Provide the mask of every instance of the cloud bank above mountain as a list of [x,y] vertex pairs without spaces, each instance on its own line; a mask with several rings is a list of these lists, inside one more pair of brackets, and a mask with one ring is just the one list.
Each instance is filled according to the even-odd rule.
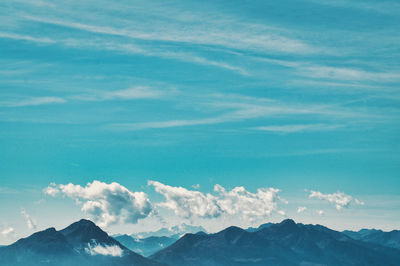
[[[155,197],[154,193],[150,193],[151,197],[143,191],[134,192],[116,182],[108,183],[95,180],[84,186],[70,183],[66,184],[59,184],[51,183],[42,192],[52,197],[61,196],[73,199],[83,212],[93,219],[99,226],[106,227],[116,224],[136,224],[140,221],[149,217],[154,217],[164,222],[169,219],[170,214],[181,223],[185,221],[199,225],[207,220],[220,219],[239,222],[249,226],[269,219],[271,215],[286,216],[291,213],[289,202],[282,198],[280,189],[271,187],[257,188],[254,193],[241,186],[228,189],[218,184],[214,185],[212,192],[207,193],[197,190],[192,190],[184,187],[167,185],[157,181],[149,180],[147,185],[163,198]],[[338,211],[348,207],[352,204],[363,206],[364,202],[342,192],[338,192],[330,194],[325,194],[318,191],[309,191],[309,195],[303,199],[310,201],[317,199],[333,204]],[[325,212],[321,207],[303,206],[294,207],[292,212],[301,216],[307,210],[322,216]]]
[[98,181],[94,181],[89,183],[84,187],[70,183],[66,185],[57,185],[53,183],[44,189],[44,193],[53,196],[61,194],[75,200],[77,205],[82,205],[81,210],[90,216],[101,226],[107,226],[118,223],[137,223],[139,219],[145,218],[151,214],[153,209],[147,194],[143,192],[132,192],[125,187],[115,182],[109,184]]
[[260,218],[266,218],[274,211],[278,212],[278,201],[285,202],[278,195],[280,189],[270,188],[259,188],[256,193],[249,192],[243,187],[236,187],[231,190],[227,190],[217,183],[214,187],[214,194],[207,193],[191,190],[181,187],[175,187],[163,184],[156,181],[149,181],[148,184],[154,187],[155,191],[164,196],[165,201],[157,204],[157,206],[166,208],[171,210],[177,215],[183,218],[214,218],[222,216],[239,217],[239,218],[250,222]]

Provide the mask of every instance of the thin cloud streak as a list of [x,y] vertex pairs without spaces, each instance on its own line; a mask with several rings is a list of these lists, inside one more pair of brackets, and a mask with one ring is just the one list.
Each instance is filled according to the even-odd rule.
[[[262,98],[254,99],[250,97],[243,97],[241,102],[239,95],[233,96],[227,94],[227,101],[223,101],[222,95],[211,95],[211,99],[198,105],[208,107],[208,109],[212,108],[219,111],[225,111],[225,113],[220,115],[209,117],[194,119],[187,119],[160,121],[115,123],[106,125],[106,128],[114,130],[127,131],[181,127],[189,126],[212,125],[231,122],[236,122],[253,119],[282,116],[292,117],[305,116],[318,116],[337,119],[362,118],[370,118],[372,115],[343,108],[333,105],[316,105],[312,104],[308,105],[294,105],[290,103],[284,103],[277,101],[272,101],[268,99],[263,100]],[[337,124],[332,125],[324,124],[314,124],[310,125],[263,126],[257,127],[254,129],[267,131],[284,132],[314,131],[333,130],[344,126]]]
[[[263,26],[231,22],[220,25],[211,23],[209,27],[200,28],[189,25],[190,30],[182,31],[180,25],[176,25],[173,29],[165,29],[161,32],[148,29],[148,32],[141,32],[137,30],[127,29],[121,29],[113,27],[93,25],[69,21],[36,17],[26,15],[24,19],[37,22],[61,26],[98,34],[117,36],[138,40],[157,41],[177,43],[185,43],[203,45],[212,45],[225,47],[231,49],[238,49],[260,51],[270,50],[280,52],[288,53],[313,54],[322,50],[305,43],[299,40],[293,39],[271,31],[271,28]],[[230,28],[226,28],[229,24]]]
[[[400,81],[400,72],[396,71],[377,72],[375,71],[367,71],[360,68],[348,67],[338,67],[326,65],[322,65],[303,61],[294,61],[273,59],[262,57],[252,57],[253,60],[264,62],[290,68],[295,70],[295,74],[304,77],[313,78],[318,80],[321,79],[325,79],[341,81],[360,81],[389,82],[393,82]],[[345,84],[346,86],[361,87],[361,84]],[[380,86],[376,86],[366,85],[370,88],[382,89]],[[339,85],[343,87],[343,84]]]
[[0,102],[0,107],[17,107],[34,106],[50,104],[54,104],[65,103],[66,101],[65,99],[58,97],[30,97],[32,98],[27,98],[19,100],[15,100],[7,101]]
[[146,86],[135,86],[126,89],[118,90],[101,91],[97,90],[90,92],[92,93],[84,94],[74,95],[69,98],[81,101],[101,101],[120,100],[124,100],[147,99],[156,99],[165,96],[165,92]]
[[15,33],[0,32],[0,38],[12,39],[15,40],[28,41],[37,43],[50,44],[56,43],[56,41],[52,39],[45,37],[34,37],[29,35],[13,34]]
[[72,48],[88,48],[100,50],[107,50],[117,52],[122,52],[126,54],[131,54],[152,57],[156,57],[201,65],[212,66],[234,72],[244,76],[250,75],[246,69],[228,63],[223,61],[219,61],[211,60],[201,56],[191,53],[183,52],[165,51],[158,49],[151,49],[146,46],[141,46],[137,44],[130,44],[113,42],[109,40],[103,42],[100,40],[92,41],[94,40],[68,39],[59,39],[41,38],[25,35],[2,33],[0,31],[0,38],[6,38],[16,40],[21,40],[50,45],[55,44],[61,45]]
[[[80,94],[69,96],[65,96],[64,98],[52,96],[40,97],[33,97],[17,100],[11,100],[0,102],[0,107],[16,107],[35,106],[53,104],[60,104],[73,101],[101,101],[124,100],[151,99],[158,99],[167,96],[165,92],[145,86],[137,86],[135,87],[131,87],[126,89],[110,91],[104,91],[94,90],[89,93],[85,94]],[[169,93],[173,93],[170,89]]]
[[286,133],[306,132],[307,131],[325,131],[336,130],[336,129],[344,127],[343,125],[339,125],[319,124],[296,124],[294,125],[283,125],[265,126],[261,126],[254,128],[255,130],[271,132]]

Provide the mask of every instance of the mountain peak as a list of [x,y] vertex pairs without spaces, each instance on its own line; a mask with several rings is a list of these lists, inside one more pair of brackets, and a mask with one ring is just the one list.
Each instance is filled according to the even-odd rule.
[[82,219],[81,220],[72,224],[64,229],[60,231],[68,240],[71,243],[75,246],[90,243],[94,241],[98,243],[111,244],[115,244],[116,241],[109,237],[108,234],[90,220]]
[[267,230],[270,228],[275,228],[279,229],[279,232],[283,233],[292,232],[296,232],[299,227],[298,226],[294,220],[290,219],[286,219],[279,223],[278,223],[272,226],[273,227],[268,227],[262,230]]
[[283,220],[280,224],[283,225],[296,225],[295,221],[291,219],[287,219]]
[[[90,220],[83,219],[74,223],[62,230],[58,231],[53,227],[35,233],[28,237],[20,239],[11,245],[0,248],[0,265],[13,265],[17,266],[30,265],[81,265],[94,266],[117,265],[124,266],[133,265],[148,266],[165,265],[145,258],[130,250],[111,237]],[[123,255],[115,254],[121,250]]]
[[78,221],[74,224],[77,224],[87,226],[96,226],[96,224],[90,220],[86,219],[82,219]]

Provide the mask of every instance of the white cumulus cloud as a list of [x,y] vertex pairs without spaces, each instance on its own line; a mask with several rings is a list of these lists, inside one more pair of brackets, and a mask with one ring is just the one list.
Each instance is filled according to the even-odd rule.
[[159,182],[155,181],[149,181],[148,184],[153,186],[156,192],[161,194],[165,197],[165,201],[158,204],[158,206],[173,210],[176,215],[186,218],[189,218],[193,216],[202,217],[209,217],[207,218],[217,217],[221,215],[221,210],[217,203],[217,198],[209,193],[203,194],[202,192],[189,190],[182,187],[175,187],[163,184]]
[[89,183],[84,187],[70,183],[65,185],[62,184],[58,185],[51,183],[48,187],[44,189],[44,193],[53,196],[60,194],[64,195],[75,200],[77,204],[82,205],[81,210],[93,218],[99,226],[105,226],[118,223],[137,223],[139,219],[147,218],[153,211],[153,209],[147,194],[143,192],[132,192],[125,187],[115,182],[109,184],[98,181],[94,181]]
[[319,191],[311,191],[309,195],[309,198],[316,198],[321,200],[325,200],[335,205],[336,210],[341,210],[345,207],[346,208],[353,202],[357,205],[361,205],[365,204],[362,202],[357,199],[353,199],[353,197],[342,192],[338,192],[330,194],[324,194]]
[[28,213],[24,210],[22,210],[21,213],[21,215],[25,218],[27,225],[29,229],[35,229],[37,228],[37,224],[36,223]]
[[299,206],[297,209],[297,213],[301,213],[307,210],[307,208],[303,206]]
[[88,244],[88,247],[84,249],[87,253],[93,256],[96,255],[102,255],[107,256],[120,257],[123,255],[123,251],[119,246],[115,245],[111,246],[104,245],[94,245]]
[[248,221],[253,221],[259,218],[264,218],[270,215],[274,211],[278,212],[278,201],[281,200],[278,194],[280,190],[273,188],[259,188],[256,193],[249,192],[243,187],[236,187],[229,191],[219,185],[215,185],[213,194],[190,190],[182,187],[175,187],[163,184],[156,181],[148,181],[149,185],[153,186],[156,192],[164,196],[165,200],[157,205],[173,211],[177,215],[184,218],[215,218],[223,215],[239,217]]
[[15,229],[12,227],[8,227],[6,228],[1,231],[1,235],[4,237],[16,236],[15,235]]
[[50,185],[43,190],[45,194],[55,197],[53,196],[56,196],[60,191],[55,183],[51,182]]
[[229,191],[226,191],[223,187],[219,185],[215,185],[214,191],[218,193],[217,199],[218,198],[217,202],[223,212],[233,216],[236,215],[241,215],[246,219],[252,221],[258,218],[269,216],[273,211],[277,211],[278,209],[277,203],[280,198],[278,194],[280,190],[273,188],[259,188],[256,193],[252,193],[248,191],[243,187],[236,187]]

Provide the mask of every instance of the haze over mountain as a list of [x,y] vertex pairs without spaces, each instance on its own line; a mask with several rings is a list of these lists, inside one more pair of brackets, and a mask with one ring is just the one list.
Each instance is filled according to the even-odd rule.
[[168,228],[164,227],[156,231],[152,232],[142,232],[134,234],[128,235],[127,234],[121,235],[117,235],[113,236],[115,239],[133,251],[146,257],[153,254],[158,251],[172,244],[182,236],[187,233],[207,232],[202,226],[195,226],[184,223],[179,225],[173,226]]
[[300,223],[296,224],[293,220],[285,220],[280,223],[271,225],[254,232],[249,232],[240,228],[232,226],[215,234],[187,234],[169,247],[158,252],[149,258],[172,265],[197,265],[217,265],[221,266],[234,265],[360,265],[398,265],[400,258],[400,252],[397,250],[356,240],[343,233],[335,231],[320,225],[305,225]]
[[343,231],[343,233],[353,238],[353,239],[360,240],[366,242],[372,243],[379,244],[383,246],[399,249],[400,251],[400,230],[394,230],[387,232],[381,231],[383,230],[371,229],[363,229],[356,232],[357,231],[348,231],[350,230]]
[[8,246],[0,247],[0,265],[28,265],[32,266],[47,265],[119,265],[132,265],[157,266],[162,264],[152,261],[133,252],[108,235],[91,221],[83,219],[57,232],[55,228],[50,228],[33,234],[27,238],[23,238]]
[[135,238],[141,238],[153,237],[155,236],[160,237],[165,236],[175,238],[177,239],[187,233],[196,233],[200,231],[208,232],[201,226],[197,226],[184,223],[170,227],[163,227],[156,231],[152,231],[135,233],[130,235],[131,236]]
[[173,243],[179,238],[175,237],[159,236],[152,236],[144,238],[137,238],[127,235],[120,235],[118,236],[114,236],[115,239],[128,248],[137,253],[144,256],[149,256],[162,249],[167,247]]
[[262,224],[259,226],[255,228],[256,227],[250,227],[246,229],[246,231],[251,232],[259,231],[260,230],[264,228],[271,227],[269,226],[273,225],[273,223],[266,223]]

